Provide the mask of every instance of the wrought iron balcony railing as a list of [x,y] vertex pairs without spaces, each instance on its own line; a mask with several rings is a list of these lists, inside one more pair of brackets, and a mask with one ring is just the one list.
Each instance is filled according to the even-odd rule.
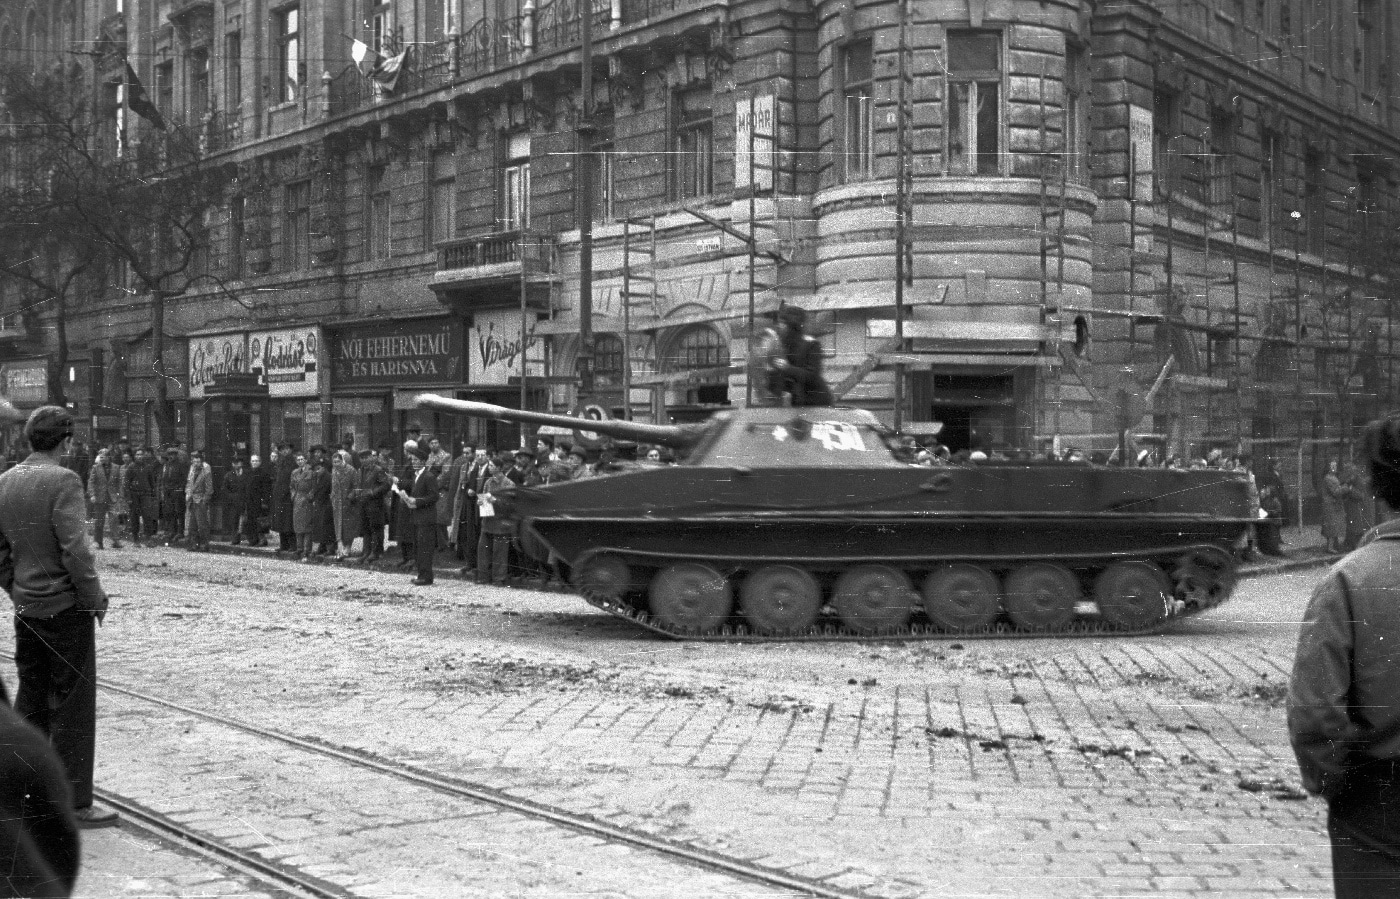
[[455,271],[509,263],[519,263],[530,273],[549,273],[553,271],[556,246],[552,235],[532,232],[509,231],[483,236],[452,240],[438,244],[438,271]]

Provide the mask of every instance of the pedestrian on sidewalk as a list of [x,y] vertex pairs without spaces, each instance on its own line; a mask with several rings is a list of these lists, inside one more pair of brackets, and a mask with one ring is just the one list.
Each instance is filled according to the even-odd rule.
[[110,452],[104,448],[98,451],[96,462],[90,471],[87,485],[88,495],[94,520],[94,542],[99,549],[104,548],[105,533],[110,530],[113,549],[122,547],[119,537],[119,526],[116,519],[116,510],[120,504],[120,468],[112,463]]
[[166,446],[165,461],[160,470],[160,508],[162,541],[168,545],[179,542],[183,536],[186,507],[186,489],[189,467],[187,463],[181,464],[178,446],[171,444]]
[[362,549],[359,561],[368,566],[378,560],[384,552],[385,496],[389,494],[391,483],[389,475],[381,466],[372,450],[366,449],[360,452],[360,465],[355,485],[350,494],[350,500],[356,510],[362,542]]
[[22,463],[0,475],[0,584],[15,604],[15,663],[20,681],[14,709],[49,738],[63,763],[72,791],[72,801],[80,827],[99,827],[117,824],[117,813],[93,806],[93,776],[96,717],[96,668],[94,627],[103,621],[109,603],[95,569],[95,560],[85,532],[85,499],[80,477],[59,463],[73,436],[74,422],[70,413],[59,406],[43,406],[31,413],[23,432],[33,451]]
[[1351,489],[1342,481],[1338,468],[1338,460],[1332,459],[1327,462],[1326,473],[1323,478],[1321,495],[1322,509],[1322,534],[1329,552],[1341,552],[1346,539],[1347,523],[1345,503]]
[[434,581],[434,563],[437,546],[437,506],[441,496],[435,466],[430,464],[431,454],[427,448],[419,443],[406,447],[412,475],[407,484],[395,484],[395,492],[408,512],[413,532],[413,547],[416,576],[412,583],[419,586],[431,585]]
[[234,456],[231,461],[231,466],[222,479],[220,494],[223,502],[228,528],[232,535],[231,545],[238,546],[244,534],[248,534],[248,542],[250,546],[254,544],[254,537],[248,523],[250,515],[249,501],[250,497],[251,477],[244,468],[242,457]]
[[134,545],[140,545],[144,537],[152,546],[157,528],[160,468],[155,461],[150,447],[142,446],[136,452],[135,460],[128,468],[124,476],[124,484],[128,502],[128,511],[131,527],[131,538]]
[[186,529],[188,550],[195,552],[207,551],[210,533],[210,508],[214,493],[212,468],[204,459],[202,451],[197,450],[192,453],[185,489],[187,509]]
[[270,466],[263,465],[260,456],[255,454],[250,457],[249,466],[248,501],[247,521],[245,534],[250,546],[265,546],[270,523],[269,506],[272,490],[273,474]]
[[314,476],[307,455],[299,452],[295,457],[295,468],[289,477],[292,512],[292,522],[296,546],[296,562],[311,562],[312,550],[311,536],[314,511],[312,504],[312,496]]
[[297,468],[295,449],[292,443],[284,441],[273,455],[273,467],[269,505],[272,530],[279,534],[279,552],[297,551],[291,483],[292,472]]
[[359,529],[356,509],[349,496],[356,485],[358,474],[348,449],[340,449],[332,457],[332,476],[331,501],[335,536],[337,544],[336,559],[343,559],[351,554],[353,542]]
[[[1362,546],[1339,563],[1315,590],[1303,620],[1288,695],[1288,727],[1306,790],[1327,799],[1335,891],[1339,899],[1400,896],[1400,745],[1400,604],[1395,601],[1400,560],[1400,521],[1392,521],[1371,532]],[[1400,416],[1368,425],[1363,443],[1375,495],[1390,509],[1400,508]]]

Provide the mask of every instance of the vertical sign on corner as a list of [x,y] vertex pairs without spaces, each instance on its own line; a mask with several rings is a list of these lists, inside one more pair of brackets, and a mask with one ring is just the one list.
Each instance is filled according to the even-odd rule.
[[1153,198],[1154,164],[1154,123],[1153,110],[1143,106],[1130,105],[1130,137],[1135,171],[1134,200],[1150,202]]
[[775,95],[769,94],[735,100],[735,161],[734,184],[737,189],[748,188],[750,173],[750,141],[753,149],[753,175],[756,191],[769,191],[773,190],[777,120]]

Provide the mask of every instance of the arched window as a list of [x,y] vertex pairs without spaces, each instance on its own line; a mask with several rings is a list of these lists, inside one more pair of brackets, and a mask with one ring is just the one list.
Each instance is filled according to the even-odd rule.
[[682,333],[676,341],[669,360],[672,368],[677,370],[709,368],[729,365],[730,359],[729,348],[720,334],[714,329],[705,325],[693,326]]
[[621,387],[623,379],[623,368],[625,363],[623,342],[619,336],[610,334],[599,335],[595,344],[594,356],[595,383],[601,387]]

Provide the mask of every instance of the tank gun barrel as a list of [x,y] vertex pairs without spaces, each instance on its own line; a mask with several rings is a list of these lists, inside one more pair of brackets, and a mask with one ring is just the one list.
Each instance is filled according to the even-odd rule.
[[416,405],[422,408],[474,417],[541,425],[549,425],[604,435],[616,438],[656,444],[678,449],[686,448],[698,438],[700,431],[698,427],[647,424],[613,419],[593,420],[564,415],[515,409],[475,401],[454,399],[427,394],[416,397]]

